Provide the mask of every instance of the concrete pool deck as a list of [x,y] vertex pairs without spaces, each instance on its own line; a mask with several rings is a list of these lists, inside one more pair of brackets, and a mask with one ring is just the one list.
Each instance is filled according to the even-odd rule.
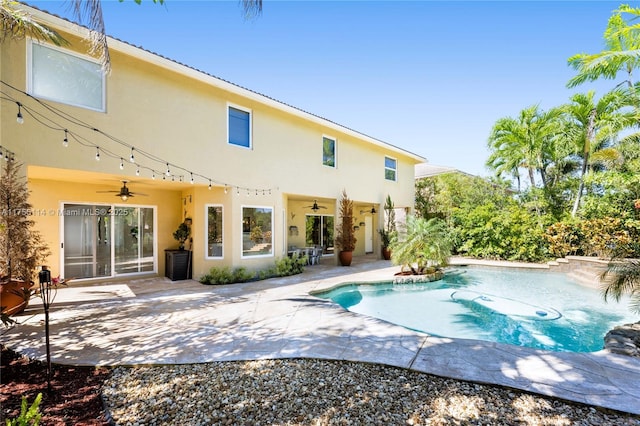
[[[102,366],[180,364],[226,361],[289,358],[311,358],[379,363],[452,378],[505,386],[564,399],[636,414],[640,414],[640,360],[603,351],[592,353],[552,352],[482,341],[440,338],[417,332],[376,319],[348,312],[332,302],[312,296],[309,292],[330,288],[345,282],[365,282],[388,281],[398,269],[386,261],[365,258],[356,261],[350,268],[330,266],[328,259],[297,276],[222,286],[205,286],[195,281],[172,282],[162,277],[143,278],[104,284],[78,284],[60,290],[50,315],[52,361],[61,364]],[[21,324],[2,331],[1,343],[32,358],[45,359],[44,314],[36,298],[23,315],[16,317]]]

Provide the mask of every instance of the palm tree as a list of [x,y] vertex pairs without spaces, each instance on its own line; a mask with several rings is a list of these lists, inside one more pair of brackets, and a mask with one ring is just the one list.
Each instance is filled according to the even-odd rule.
[[579,93],[571,96],[571,104],[562,107],[573,124],[574,134],[574,141],[582,159],[578,191],[576,195],[571,215],[575,217],[580,204],[582,194],[584,190],[584,178],[593,161],[614,161],[620,158],[619,152],[609,145],[619,132],[636,124],[636,115],[628,111],[621,110],[628,105],[628,97],[621,90],[615,90],[602,96],[598,101],[594,100],[595,92],[590,90],[587,94]]
[[520,180],[519,169],[523,167],[527,170],[531,186],[535,188],[535,173],[539,172],[543,187],[547,185],[546,169],[550,162],[554,149],[553,145],[562,134],[561,118],[562,112],[558,107],[545,112],[535,105],[522,110],[517,118],[507,117],[499,119],[494,125],[488,141],[488,146],[492,152],[486,164],[495,171],[498,177],[508,174]]
[[640,260],[626,259],[627,260],[615,261],[610,262],[607,269],[601,276],[601,280],[606,283],[603,288],[603,296],[605,301],[611,296],[618,302],[625,293],[631,295],[631,302],[630,309],[636,313],[640,313]]
[[0,31],[0,43],[6,39],[11,39],[18,40],[27,37],[31,37],[41,41],[49,41],[58,46],[69,44],[65,39],[52,29],[33,20],[29,14],[19,9],[20,3],[12,0],[0,0],[0,17],[2,24]]
[[627,75],[626,79],[620,84],[626,83],[629,90],[634,96],[636,107],[640,106],[635,87],[633,72],[640,64],[640,24],[629,25],[622,15],[628,13],[636,17],[640,16],[640,9],[631,7],[627,5],[621,5],[609,19],[604,35],[606,49],[596,54],[579,53],[568,59],[568,64],[578,71],[577,75],[570,79],[567,86],[571,88],[589,81],[594,81],[600,78],[613,79],[617,77],[619,71],[625,71]]
[[[12,0],[0,0],[0,15],[2,19],[2,32],[0,32],[0,42],[5,38],[19,39],[28,36],[41,40],[49,40],[57,45],[68,44],[61,36],[51,29],[36,22],[26,13],[18,8],[21,4]],[[69,0],[76,19],[80,25],[86,25],[89,29],[90,53],[98,57],[105,72],[110,72],[110,58],[107,43],[106,30],[103,17],[101,0]],[[262,0],[241,0],[246,19],[258,15],[262,12]],[[151,0],[157,4],[164,4],[164,0]],[[137,4],[141,4],[142,0],[134,0]]]
[[392,262],[397,265],[410,268],[413,274],[423,274],[427,272],[429,267],[438,267],[446,265],[452,250],[452,242],[450,238],[448,228],[445,222],[438,218],[426,219],[413,216],[407,216],[406,233],[403,237],[395,236],[390,246],[392,254]]

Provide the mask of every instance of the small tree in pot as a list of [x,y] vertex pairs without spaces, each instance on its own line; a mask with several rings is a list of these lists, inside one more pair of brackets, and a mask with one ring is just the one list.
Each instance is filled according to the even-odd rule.
[[353,220],[353,201],[348,198],[346,191],[344,188],[339,203],[339,214],[341,222],[337,230],[337,234],[334,242],[339,250],[339,256],[342,266],[350,266],[352,259],[352,253],[355,248],[357,240],[355,236]]
[[20,165],[8,160],[5,165],[0,183],[0,298],[1,312],[7,315],[18,313],[25,309],[29,301],[34,276],[38,266],[43,264],[50,251],[44,242],[40,233],[32,228],[35,223],[31,218],[32,206],[28,201],[29,193],[25,180],[20,175]]
[[179,250],[184,250],[185,246],[185,243],[190,236],[190,231],[191,233],[190,227],[187,223],[188,219],[184,219],[186,221],[181,223],[173,234],[174,239],[179,242]]
[[382,228],[378,230],[381,237],[381,241],[382,255],[385,260],[389,260],[391,257],[391,252],[389,247],[396,234],[395,213],[395,207],[389,195],[387,195],[384,208],[385,214],[384,223]]

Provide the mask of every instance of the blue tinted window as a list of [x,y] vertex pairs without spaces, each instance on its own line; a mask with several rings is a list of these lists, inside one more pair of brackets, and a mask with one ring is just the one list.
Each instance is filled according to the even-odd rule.
[[232,144],[249,148],[251,147],[250,132],[250,113],[233,107],[229,107],[228,130],[229,143]]

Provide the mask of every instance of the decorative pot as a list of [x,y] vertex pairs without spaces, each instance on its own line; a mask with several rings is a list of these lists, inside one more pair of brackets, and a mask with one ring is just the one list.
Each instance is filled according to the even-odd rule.
[[339,259],[342,266],[350,266],[352,261],[353,253],[352,251],[340,251],[339,254]]
[[25,310],[29,302],[31,292],[30,289],[33,284],[20,280],[13,280],[9,281],[0,281],[0,307],[2,307],[2,313],[9,315],[19,314]]
[[382,247],[382,256],[384,260],[390,260],[391,258],[391,250],[387,247]]

